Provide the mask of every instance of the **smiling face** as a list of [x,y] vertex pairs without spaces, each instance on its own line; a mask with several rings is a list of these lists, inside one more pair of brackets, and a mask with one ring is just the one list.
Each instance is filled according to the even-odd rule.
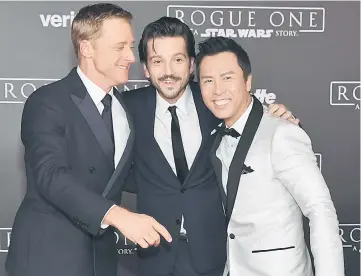
[[189,57],[185,40],[181,37],[164,37],[160,38],[150,39],[147,44],[147,61],[144,65],[145,76],[150,79],[152,83],[163,98],[170,103],[176,102],[184,92],[189,81],[190,75],[193,71],[194,59]]
[[237,56],[230,52],[222,52],[214,55],[205,56],[202,60],[199,66],[199,73],[200,85],[203,99],[206,105],[217,118],[224,119],[227,126],[232,126],[241,116],[248,106],[251,101],[250,91],[251,87],[252,76],[250,74],[245,81],[244,77],[244,73],[238,62]]
[[129,69],[131,64],[135,62],[135,57],[133,52],[134,38],[132,29],[129,22],[120,18],[105,19],[101,26],[100,35],[95,39],[80,42],[80,51],[83,57],[82,68],[89,77],[99,86],[105,90],[110,90],[111,87],[126,83],[128,80]]

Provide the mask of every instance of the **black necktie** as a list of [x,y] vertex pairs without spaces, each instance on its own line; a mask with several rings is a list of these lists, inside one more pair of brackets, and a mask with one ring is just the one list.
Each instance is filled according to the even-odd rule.
[[223,124],[222,126],[218,126],[217,128],[220,133],[222,136],[227,135],[231,136],[235,138],[239,137],[241,135],[233,128],[226,128]]
[[115,150],[114,139],[114,134],[113,127],[112,116],[111,107],[112,99],[111,95],[107,94],[106,94],[104,98],[102,100],[104,107],[102,114],[102,117],[108,131],[113,142],[113,146],[112,157],[113,163],[114,161],[114,154]]
[[188,172],[188,167],[186,159],[180,130],[179,121],[176,112],[176,106],[170,106],[168,109],[172,115],[171,130],[172,143],[174,159],[177,173],[177,176],[181,183],[183,183],[187,176]]

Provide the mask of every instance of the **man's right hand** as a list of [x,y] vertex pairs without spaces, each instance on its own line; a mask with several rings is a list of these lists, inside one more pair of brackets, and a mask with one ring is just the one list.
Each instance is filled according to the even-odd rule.
[[169,242],[173,241],[170,234],[163,225],[159,224],[155,219],[147,215],[134,213],[127,210],[118,206],[113,207],[104,218],[104,223],[115,227],[127,238],[135,243],[139,244],[142,248],[146,248],[150,246],[158,246],[160,243],[160,234]]

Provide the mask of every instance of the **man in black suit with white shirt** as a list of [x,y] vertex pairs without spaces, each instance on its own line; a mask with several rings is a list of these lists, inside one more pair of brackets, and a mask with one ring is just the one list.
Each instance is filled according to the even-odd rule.
[[136,60],[132,51],[134,40],[131,25],[132,14],[113,4],[102,3],[83,7],[74,19],[71,30],[72,40],[80,64],[61,80],[38,89],[26,101],[22,117],[21,136],[25,149],[25,162],[27,182],[27,191],[15,219],[6,264],[6,268],[11,276],[116,276],[117,257],[114,231],[115,227],[126,237],[144,247],[160,244],[160,234],[170,241],[171,237],[165,228],[149,216],[130,212],[120,207],[121,194],[133,160],[134,129],[132,120],[120,94],[114,87],[128,81],[129,66]]

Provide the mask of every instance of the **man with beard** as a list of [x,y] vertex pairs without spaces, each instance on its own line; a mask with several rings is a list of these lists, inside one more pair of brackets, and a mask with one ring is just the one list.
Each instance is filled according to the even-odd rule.
[[[137,185],[137,211],[152,216],[168,229],[173,238],[171,243],[161,242],[160,247],[138,248],[140,276],[166,275],[185,276],[219,276],[223,271],[226,260],[226,250],[227,232],[221,197],[210,159],[210,150],[213,143],[212,130],[220,123],[203,103],[198,83],[190,81],[195,55],[195,43],[193,35],[188,26],[176,18],[163,17],[145,27],[139,45],[139,55],[144,67],[146,77],[151,80],[151,86],[122,93],[126,104],[133,116],[136,135],[133,174],[134,180]],[[275,113],[298,123],[283,106],[274,106]]]

